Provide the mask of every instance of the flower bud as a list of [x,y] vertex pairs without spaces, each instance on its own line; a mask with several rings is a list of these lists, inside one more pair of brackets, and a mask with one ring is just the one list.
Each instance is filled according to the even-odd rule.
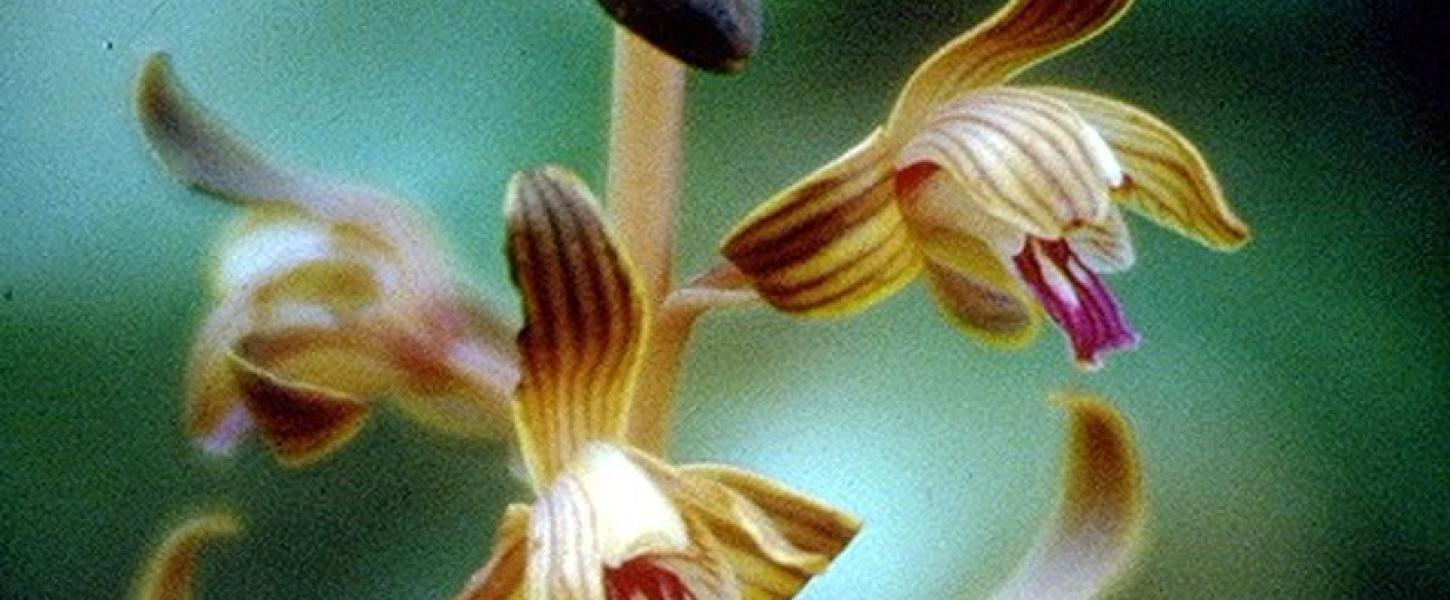
[[619,23],[664,52],[694,67],[718,73],[732,73],[740,71],[759,46],[761,34],[761,16],[759,0],[600,0],[601,6]]

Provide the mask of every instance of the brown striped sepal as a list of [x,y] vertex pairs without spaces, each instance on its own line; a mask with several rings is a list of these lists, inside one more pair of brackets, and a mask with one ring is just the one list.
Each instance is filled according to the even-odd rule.
[[196,573],[201,552],[213,539],[237,535],[242,528],[234,516],[224,513],[213,513],[190,518],[170,531],[165,539],[153,552],[136,585],[133,596],[137,600],[191,600],[194,596]]
[[1002,600],[1046,598],[1084,600],[1098,596],[1116,582],[1130,562],[1140,537],[1146,514],[1143,479],[1138,453],[1129,424],[1109,402],[1092,394],[1072,392],[1060,395],[1059,401],[1068,413],[1068,433],[1061,503],[1056,517],[1013,576],[992,597]]
[[517,338],[523,370],[515,401],[515,419],[525,460],[537,489],[544,489],[584,445],[594,441],[615,442],[622,441],[630,402],[649,323],[643,291],[631,265],[610,232],[592,194],[579,179],[562,168],[546,167],[515,175],[509,185],[506,215],[508,234],[507,251],[514,281],[522,296],[524,327]]
[[810,316],[837,316],[858,312],[903,287],[921,270],[921,258],[904,225],[895,201],[891,148],[885,146],[879,130],[843,156],[784,191],[746,216],[725,239],[721,253],[749,278],[760,296],[779,310]]
[[822,573],[861,527],[855,519],[772,482],[726,466],[704,465],[675,468],[639,451],[595,443],[584,448],[529,511],[511,508],[496,536],[495,554],[470,582],[458,600],[509,598],[663,598],[678,599],[791,598],[814,576]]
[[1122,173],[1110,149],[1094,129],[1066,104],[1044,94],[1016,88],[998,87],[977,91],[939,108],[897,156],[897,164],[907,183],[932,166],[948,171],[971,194],[963,197],[972,203],[971,210],[979,210],[1030,235],[1046,239],[1059,239],[1072,227],[1104,221],[1111,206],[1109,191],[1122,182]]
[[599,0],[600,4],[617,22],[665,53],[696,68],[718,73],[735,73],[744,69],[749,59],[759,47],[762,30],[762,16],[758,0]]
[[892,138],[910,134],[938,106],[975,89],[1002,84],[1032,65],[1089,40],[1116,22],[1132,4],[1132,0],[1011,0],[987,20],[953,40],[937,51],[914,72],[899,97],[888,122],[887,129]]
[[1035,88],[1040,92],[1067,103],[1099,132],[1115,152],[1127,175],[1127,185],[1116,197],[1126,206],[1164,226],[1216,250],[1234,250],[1243,246],[1250,238],[1250,229],[1231,209],[1216,178],[1197,149],[1179,133],[1150,114],[1124,103],[1091,93],[1060,88]]

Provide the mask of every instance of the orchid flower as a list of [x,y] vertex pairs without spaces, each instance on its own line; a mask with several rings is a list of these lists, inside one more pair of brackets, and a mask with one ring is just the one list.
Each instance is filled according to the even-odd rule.
[[615,239],[585,184],[561,169],[550,167],[516,175],[510,184],[507,207],[508,253],[525,312],[525,325],[517,340],[523,372],[515,400],[515,427],[537,501],[509,506],[497,533],[493,555],[458,597],[473,600],[498,598],[583,599],[788,598],[826,567],[859,530],[856,519],[756,475],[719,464],[676,466],[634,447],[630,434],[631,404],[653,320],[645,285]]
[[281,168],[233,135],[179,86],[164,55],[156,54],[144,64],[135,98],[144,133],[163,164],[184,183],[245,208],[244,216],[219,245],[210,283],[218,302],[200,328],[192,348],[187,377],[187,430],[208,452],[227,453],[252,429],[257,426],[283,463],[296,465],[316,460],[349,439],[363,423],[371,398],[396,394],[409,414],[449,432],[503,438],[509,434],[508,396],[519,376],[506,325],[454,282],[428,223],[403,203],[367,187],[335,182]]
[[893,293],[923,272],[943,312],[962,329],[987,342],[1014,348],[1034,339],[1042,309],[1065,331],[1079,366],[1099,367],[1106,353],[1135,346],[1139,337],[1100,275],[1126,270],[1135,258],[1120,205],[1217,250],[1232,250],[1247,242],[1249,230],[1232,212],[1200,153],[1178,133],[1142,110],[1096,94],[1053,87],[1022,87],[1006,85],[1019,71],[1103,32],[1127,10],[1131,0],[1012,0],[992,17],[935,52],[909,79],[886,123],[843,156],[781,192],[747,216],[725,240],[722,252],[750,278],[759,295],[780,310],[803,315],[826,316],[854,313]]

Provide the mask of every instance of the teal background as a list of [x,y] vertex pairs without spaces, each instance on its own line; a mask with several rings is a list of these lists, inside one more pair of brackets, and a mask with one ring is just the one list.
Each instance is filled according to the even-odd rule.
[[[745,465],[852,510],[869,525],[807,599],[980,597],[1009,572],[1053,503],[1063,421],[1046,395],[1069,385],[1108,393],[1136,425],[1150,489],[1151,517],[1144,553],[1118,595],[1135,598],[1401,598],[1450,596],[1450,346],[1447,342],[1447,108],[1443,94],[1446,9],[1436,2],[1143,2],[1106,36],[1029,73],[1025,80],[1089,88],[1141,104],[1198,142],[1257,238],[1240,254],[1217,254],[1135,219],[1139,266],[1110,280],[1146,339],[1139,352],[1113,357],[1101,374],[1076,374],[1056,330],[1022,353],[993,352],[951,331],[916,286],[852,320],[806,323],[758,309],[711,317],[698,332],[682,386],[680,457]],[[195,94],[277,158],[392,189],[432,212],[456,256],[459,275],[512,314],[518,309],[504,271],[499,204],[509,173],[548,161],[569,165],[601,189],[606,135],[609,27],[588,1],[351,1],[210,3],[81,1],[11,3],[0,9],[0,568],[0,596],[22,598],[121,597],[148,548],[178,519],[206,507],[231,506],[247,521],[246,536],[214,546],[203,563],[204,598],[408,598],[449,596],[486,557],[493,525],[506,502],[527,497],[508,473],[504,448],[437,436],[385,409],[345,451],[308,470],[282,470],[254,443],[229,462],[204,459],[180,433],[180,387],[187,344],[208,303],[201,281],[212,239],[238,211],[176,185],[147,153],[128,103],[133,76],[146,53],[164,49]],[[754,204],[854,143],[884,116],[902,81],[927,53],[995,8],[995,2],[968,1],[769,2],[764,52],[744,76],[692,78],[682,270],[708,267],[719,235]]]

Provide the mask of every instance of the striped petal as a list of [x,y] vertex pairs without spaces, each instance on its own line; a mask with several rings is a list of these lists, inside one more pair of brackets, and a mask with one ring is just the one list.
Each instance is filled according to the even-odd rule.
[[1120,198],[1125,205],[1164,226],[1217,250],[1232,250],[1241,247],[1250,237],[1249,229],[1230,208],[1215,177],[1197,149],[1180,134],[1156,118],[1132,106],[1094,94],[1059,88],[1039,88],[1040,92],[1048,94],[1069,104],[1099,131],[1123,163],[1128,176],[1128,184]]
[[1028,67],[1090,39],[1113,24],[1131,6],[1131,0],[1011,0],[988,19],[938,50],[914,72],[898,99],[886,129],[892,137],[910,134],[937,106],[972,90],[1001,84]]
[[721,252],[749,278],[760,296],[779,310],[810,316],[836,316],[858,312],[901,288],[921,270],[921,259],[908,236],[894,200],[890,151],[877,131],[845,155],[782,192],[751,213],[727,236]]
[[472,576],[462,592],[455,596],[455,600],[527,600],[523,593],[526,568],[528,563],[528,539],[532,514],[532,508],[521,504],[513,504],[508,507],[495,533],[495,541],[491,556],[487,563]]
[[739,598],[731,572],[720,559],[712,537],[698,522],[680,513],[659,487],[618,447],[594,443],[584,448],[536,503],[529,535],[529,555],[525,583],[529,598],[600,600],[622,600],[643,597],[673,600],[691,598]]
[[914,191],[902,201],[903,211],[913,234],[927,257],[926,268],[928,286],[949,321],[973,337],[991,345],[1006,348],[1019,348],[1036,338],[1041,317],[1018,277],[1007,265],[1007,258],[1021,251],[1026,237],[1013,227],[976,209],[977,204],[966,197],[969,193],[944,172],[937,170],[919,183],[910,185]]
[[368,405],[356,398],[332,390],[285,379],[258,366],[242,356],[233,355],[231,365],[248,410],[281,463],[287,466],[304,466],[322,458],[352,438],[362,426],[369,411]]
[[194,597],[196,570],[200,555],[205,546],[215,538],[234,536],[241,531],[241,526],[235,517],[224,512],[193,517],[170,531],[166,538],[153,553],[137,585],[134,597],[140,600],[189,600]]
[[1060,238],[1072,225],[1098,222],[1107,217],[1110,188],[1122,182],[1121,170],[1101,137],[1065,103],[1040,93],[1015,88],[990,88],[967,95],[936,110],[920,133],[907,144],[895,161],[904,174],[931,164],[951,173],[971,194],[966,196],[977,203],[979,209],[1032,235],[1044,238]]
[[1066,241],[1088,269],[1098,273],[1115,273],[1125,271],[1134,264],[1136,256],[1130,233],[1120,210],[1116,207],[1111,207],[1105,219],[1096,223],[1086,223],[1069,230],[1066,235]]
[[746,598],[791,598],[815,576],[823,572],[858,533],[861,523],[855,518],[771,481],[734,468],[718,465],[689,465],[676,470],[642,453],[634,452],[634,458],[687,515],[698,515],[718,540]]
[[993,597],[1004,600],[1050,598],[1068,600],[1094,598],[1107,589],[1124,570],[1139,539],[1146,513],[1139,457],[1128,422],[1107,401],[1088,393],[1067,393],[1060,400],[1069,413],[1069,431],[1061,506],[1055,520],[1013,576]]
[[593,441],[622,441],[634,381],[647,332],[648,319],[642,289],[633,269],[612,238],[591,194],[579,179],[559,168],[548,167],[516,175],[510,183],[507,210],[509,259],[525,312],[525,325],[517,340],[524,364],[515,413],[524,457],[536,486],[544,489],[581,448]]

